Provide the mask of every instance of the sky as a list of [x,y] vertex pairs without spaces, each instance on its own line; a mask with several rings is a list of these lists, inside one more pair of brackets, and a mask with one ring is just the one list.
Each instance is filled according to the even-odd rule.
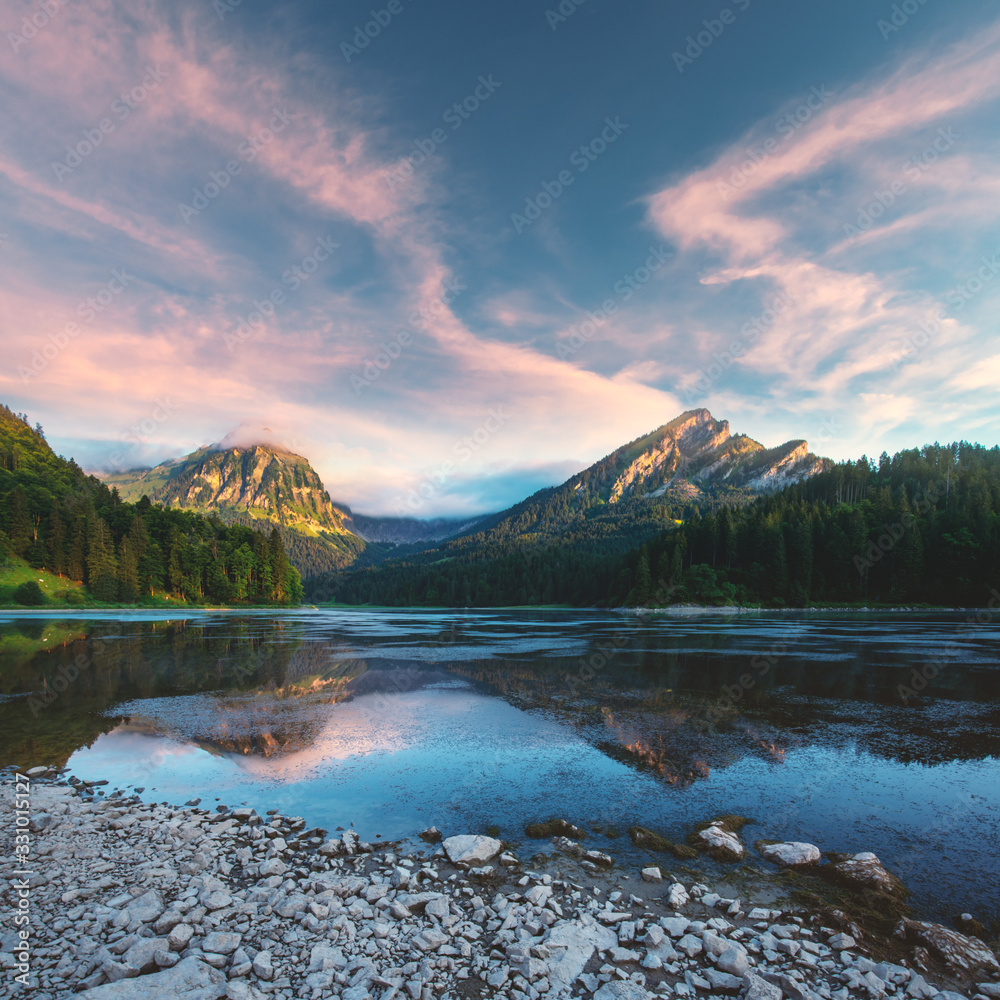
[[503,3],[409,0],[265,3],[261,0],[0,0],[0,400],[42,424],[52,447],[94,472],[148,465],[257,429],[309,458],[334,498],[365,514],[460,515],[498,510],[565,478],[689,408],[702,407],[768,446],[804,437],[816,453],[839,459],[952,440],[1000,441],[1000,295],[1000,9],[988,1],[710,0],[513,0]]

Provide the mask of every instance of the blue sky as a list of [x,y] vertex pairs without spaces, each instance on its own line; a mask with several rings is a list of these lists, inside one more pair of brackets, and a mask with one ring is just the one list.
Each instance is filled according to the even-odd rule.
[[5,56],[0,62],[0,328],[3,334],[2,399],[42,423],[55,448],[94,469],[140,465],[183,454],[239,428],[248,439],[262,426],[311,459],[333,495],[363,512],[434,515],[496,510],[568,475],[695,405],[769,445],[804,436],[818,453],[839,458],[958,438],[998,444],[998,378],[1000,19],[994,2],[777,2],[465,4],[425,0],[325,3],[0,1]]

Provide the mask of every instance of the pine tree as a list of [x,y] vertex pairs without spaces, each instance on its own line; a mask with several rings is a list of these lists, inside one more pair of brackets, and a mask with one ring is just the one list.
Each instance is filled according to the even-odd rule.
[[126,603],[135,603],[140,595],[140,587],[138,569],[138,558],[135,550],[128,539],[122,539],[117,569],[117,581],[118,599]]
[[87,579],[89,589],[97,600],[113,603],[118,597],[117,576],[117,568],[113,543],[108,527],[101,517],[97,517],[90,527],[87,554]]
[[35,534],[28,507],[27,499],[23,488],[19,485],[13,490],[9,503],[9,508],[7,532],[12,550],[16,556],[23,556],[34,539]]
[[47,566],[50,571],[61,577],[66,570],[66,530],[58,501],[54,501],[48,522],[47,553]]
[[73,528],[67,563],[67,574],[71,580],[84,582],[86,575],[86,520],[81,514],[77,514],[73,522]]

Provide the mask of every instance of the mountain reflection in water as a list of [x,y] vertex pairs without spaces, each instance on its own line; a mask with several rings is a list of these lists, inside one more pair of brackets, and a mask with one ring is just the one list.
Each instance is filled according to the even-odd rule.
[[[596,612],[411,612],[355,610],[287,613],[195,614],[179,620],[156,614],[92,614],[58,618],[0,616],[0,737],[7,762],[67,763],[80,777],[148,787],[147,795],[183,800],[204,795],[307,815],[328,828],[352,821],[365,836],[410,836],[421,824],[470,829],[496,824],[507,838],[520,839],[524,823],[559,814],[574,822],[621,829],[638,822],[680,841],[692,824],[720,811],[755,817],[745,839],[807,839],[833,850],[874,850],[900,873],[933,913],[937,880],[947,882],[953,903],[986,916],[1000,896],[996,860],[987,848],[1000,802],[1000,644],[996,625],[969,630],[962,614],[784,614],[640,621]],[[928,661],[941,666],[916,699],[899,695]],[[619,839],[605,846],[619,857],[630,848]],[[771,657],[766,672],[750,667],[760,656]]]

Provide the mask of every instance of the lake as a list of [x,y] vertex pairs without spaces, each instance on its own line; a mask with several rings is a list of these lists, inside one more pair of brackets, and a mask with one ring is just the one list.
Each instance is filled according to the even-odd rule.
[[[65,765],[82,780],[109,779],[110,787],[141,788],[143,799],[276,809],[330,830],[353,825],[363,839],[406,839],[432,823],[448,834],[497,828],[502,838],[522,842],[524,857],[548,845],[524,839],[523,825],[556,816],[595,830],[587,843],[631,864],[651,856],[633,848],[625,831],[634,824],[649,827],[680,843],[695,824],[725,812],[749,817],[742,839],[803,839],[831,851],[873,851],[908,885],[916,913],[947,922],[966,910],[985,922],[1000,920],[997,822],[1000,810],[1000,629],[989,612],[793,612],[636,618],[594,611],[414,611],[346,609],[248,612],[22,614],[0,613],[0,763]],[[713,861],[676,862],[668,856],[664,865],[720,874]]]

